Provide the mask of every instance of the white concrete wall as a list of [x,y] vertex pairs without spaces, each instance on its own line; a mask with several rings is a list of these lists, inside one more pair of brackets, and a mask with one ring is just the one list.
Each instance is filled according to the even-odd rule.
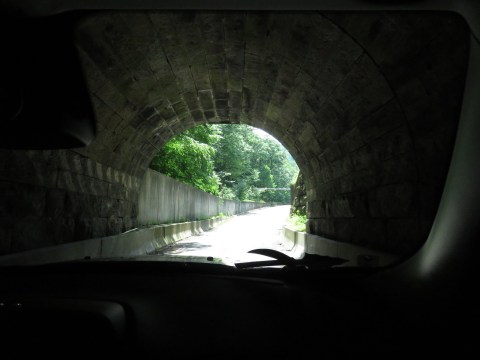
[[146,225],[172,223],[205,219],[211,217],[216,216],[221,213],[225,215],[233,215],[257,208],[271,205],[265,203],[245,202],[230,200],[225,200],[207,193],[157,172],[150,169],[147,170],[140,189],[138,223],[140,225]]
[[306,253],[341,258],[349,261],[341,266],[350,266],[373,267],[390,265],[398,260],[396,256],[383,252],[374,250],[353,244],[345,243],[328,239],[323,237],[293,230],[284,226],[284,243],[285,249],[291,252],[290,256],[296,258],[300,258]]
[[217,218],[214,219],[148,227],[149,228],[134,229],[122,234],[106,237],[86,240],[49,247],[27,251],[0,257],[0,266],[21,265],[38,265],[50,263],[81,260],[87,257],[94,259],[142,256],[151,254],[156,250],[173,243],[196,234],[212,229],[228,219],[226,218]]

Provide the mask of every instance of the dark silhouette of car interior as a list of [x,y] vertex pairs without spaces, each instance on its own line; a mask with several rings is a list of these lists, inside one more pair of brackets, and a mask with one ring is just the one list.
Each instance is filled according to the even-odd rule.
[[235,358],[340,358],[358,356],[437,356],[451,352],[459,356],[477,353],[479,311],[477,250],[480,218],[480,3],[473,0],[408,1],[356,0],[334,1],[245,1],[241,2],[189,1],[36,1],[0,1],[2,14],[1,32],[0,147],[6,149],[51,149],[78,148],[86,145],[96,136],[95,121],[83,72],[68,30],[71,25],[86,17],[111,11],[286,11],[346,13],[393,12],[413,14],[420,17],[432,13],[448,13],[464,22],[468,30],[468,58],[455,140],[447,175],[434,220],[424,244],[392,265],[380,267],[309,266],[315,259],[299,263],[285,259],[284,267],[232,267],[215,264],[123,260],[109,261],[81,261],[32,266],[0,266],[0,359],[25,358],[32,354],[49,358]]

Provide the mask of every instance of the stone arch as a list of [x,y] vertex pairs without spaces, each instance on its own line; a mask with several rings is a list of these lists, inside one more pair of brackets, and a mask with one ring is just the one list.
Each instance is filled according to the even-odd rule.
[[[96,167],[100,173],[110,170],[113,183],[107,186],[131,194],[128,200],[134,210],[136,187],[156,151],[172,136],[201,123],[245,123],[264,130],[276,137],[294,157],[305,179],[310,232],[334,239],[398,253],[410,252],[425,238],[432,221],[447,169],[460,105],[468,44],[468,29],[461,19],[449,14],[352,13],[212,12],[113,12],[90,16],[79,25],[76,37],[98,122],[98,136],[88,148],[67,152],[65,156],[85,163],[80,168]],[[134,225],[135,213],[133,209],[129,217],[133,219],[124,229]],[[108,190],[105,203],[116,190]]]

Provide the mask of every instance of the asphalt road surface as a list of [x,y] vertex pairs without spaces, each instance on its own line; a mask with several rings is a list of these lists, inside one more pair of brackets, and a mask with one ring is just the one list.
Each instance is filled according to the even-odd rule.
[[222,258],[224,262],[229,263],[263,260],[272,260],[270,258],[255,254],[248,254],[249,250],[262,248],[266,248],[278,250],[288,254],[283,247],[283,228],[289,216],[290,205],[284,205],[253,210],[243,214],[236,215],[213,230],[196,235],[180,241],[158,252],[160,255],[177,255]]

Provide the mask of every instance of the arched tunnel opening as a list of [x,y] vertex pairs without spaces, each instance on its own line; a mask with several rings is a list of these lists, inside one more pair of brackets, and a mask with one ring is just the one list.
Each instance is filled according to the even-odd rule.
[[41,151],[1,150],[0,156],[4,165],[1,171],[2,202],[0,255],[122,233],[138,226],[138,199],[142,180],[155,154],[172,137],[196,125],[221,123],[246,124],[263,129],[279,140],[294,157],[302,174],[308,220],[308,232],[340,242],[361,245],[399,255],[412,253],[425,241],[433,221],[443,187],[454,143],[463,90],[468,52],[469,29],[461,18],[451,13],[416,13],[374,12],[370,13],[265,12],[107,12],[87,16],[76,27],[76,43],[96,116],[97,136],[86,148]]
[[154,170],[198,189],[227,200],[252,201],[290,205],[292,201],[291,188],[298,176],[299,169],[294,159],[281,143],[263,130],[242,124],[202,124],[189,129],[171,138],[155,155],[149,167]]

